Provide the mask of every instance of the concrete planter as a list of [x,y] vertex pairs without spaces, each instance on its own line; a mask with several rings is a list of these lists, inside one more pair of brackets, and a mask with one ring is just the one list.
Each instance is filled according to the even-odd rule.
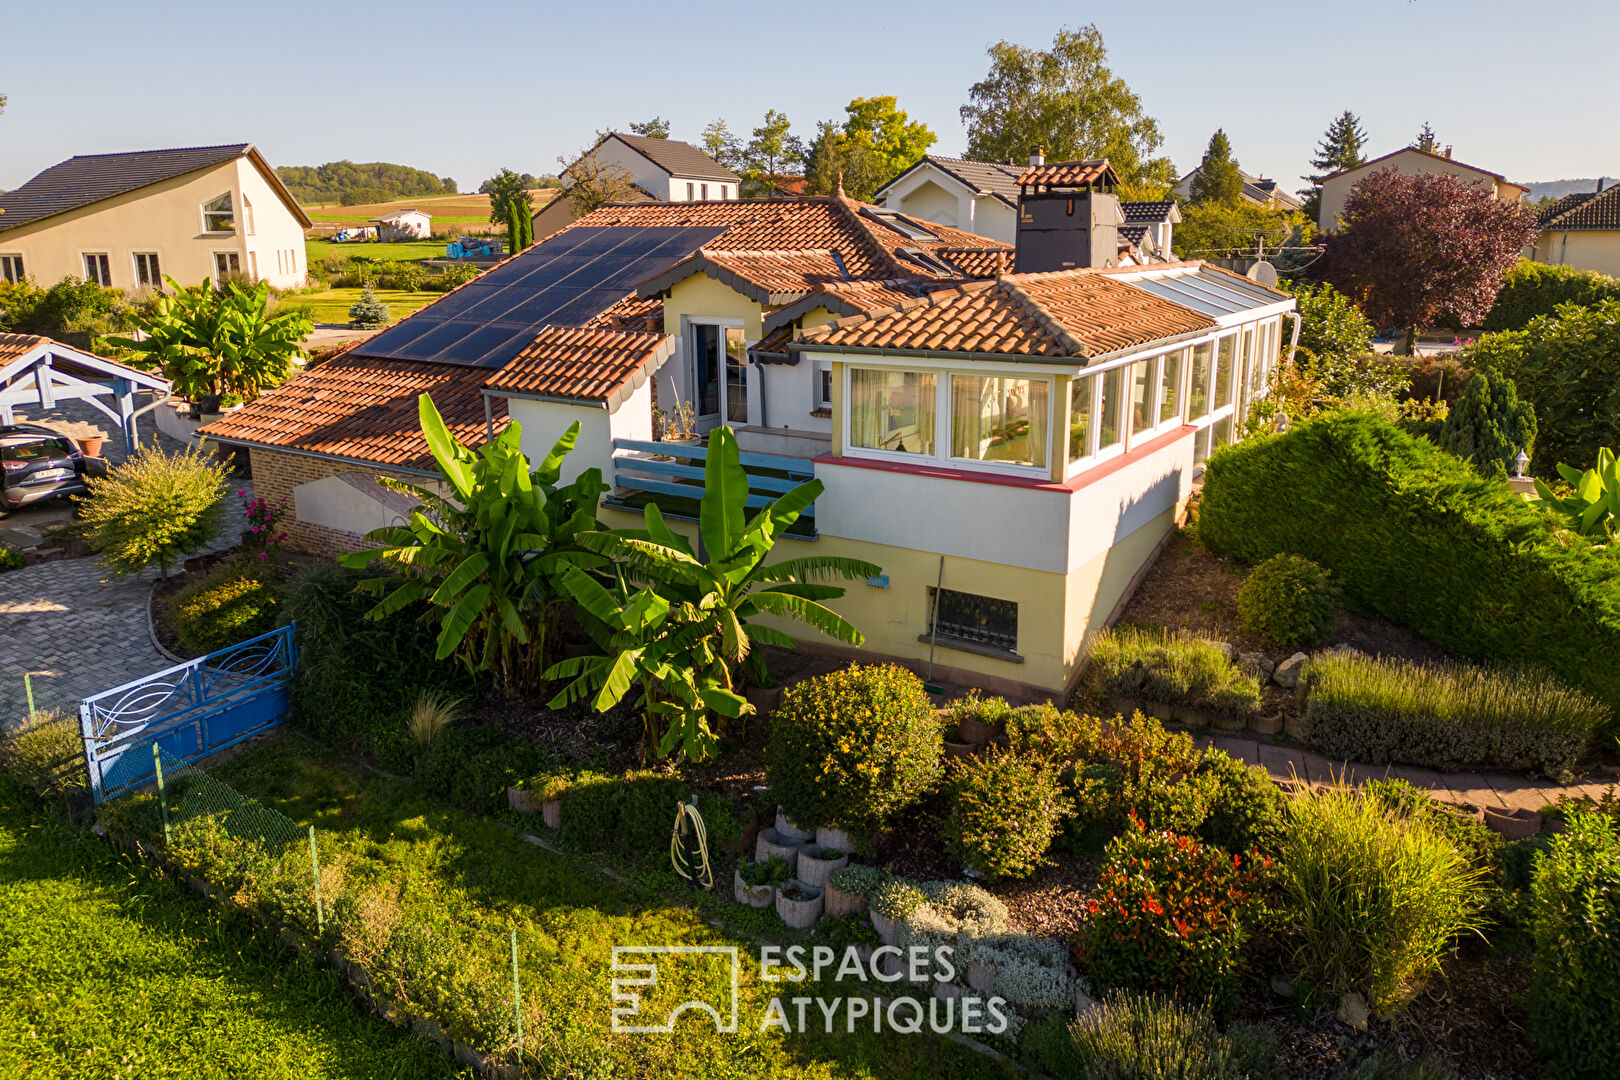
[[831,915],[846,915],[866,911],[868,906],[867,896],[856,893],[847,893],[838,889],[829,881],[825,887],[825,913]]
[[848,864],[849,856],[847,849],[837,859],[825,859],[821,857],[822,848],[821,844],[807,844],[799,849],[796,872],[798,879],[806,884],[821,888],[825,888],[832,873]]
[[[775,890],[775,908],[785,924],[795,929],[808,929],[814,925],[823,912],[824,900],[824,890],[797,880],[791,880],[784,886]],[[793,888],[810,898],[803,900],[790,900],[784,891]]]
[[870,911],[872,925],[885,945],[899,946],[904,929],[904,922],[899,920],[892,920],[875,911]]
[[990,993],[994,986],[996,973],[995,965],[983,963],[969,963],[966,972],[966,980],[969,987],[981,993]]
[[815,836],[815,843],[822,848],[834,848],[847,852],[852,851],[854,846],[853,841],[848,833],[838,828],[827,826],[821,826],[816,829]]
[[755,861],[765,861],[773,856],[785,859],[791,871],[796,868],[799,852],[805,841],[786,838],[777,829],[767,829],[760,832],[756,840],[755,853]]
[[763,909],[772,905],[776,890],[774,886],[769,885],[749,886],[742,877],[739,868],[734,871],[734,897],[737,903],[745,904],[751,907]]
[[813,831],[800,828],[789,820],[783,811],[779,808],[777,812],[775,827],[775,832],[788,839],[803,842],[811,841],[815,835]]
[[975,718],[964,718],[959,723],[960,734],[963,742],[976,746],[981,746],[994,740],[1001,734],[1001,730],[990,726]]
[[955,758],[967,758],[973,756],[977,749],[972,743],[943,742],[943,749],[945,756]]
[[1534,836],[1541,830],[1542,818],[1540,813],[1526,809],[1503,810],[1487,806],[1484,811],[1486,824],[1506,840],[1511,841],[1526,839]]
[[560,816],[560,810],[561,804],[560,800],[551,800],[541,804],[541,810],[544,824],[549,828],[556,829],[560,828],[561,823]]
[[516,812],[526,814],[534,814],[541,812],[541,805],[534,792],[526,789],[509,787],[506,790],[509,807]]

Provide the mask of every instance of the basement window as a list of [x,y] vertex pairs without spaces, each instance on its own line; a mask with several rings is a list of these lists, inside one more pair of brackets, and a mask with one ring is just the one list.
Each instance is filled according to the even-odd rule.
[[931,641],[937,623],[938,639],[954,647],[1007,659],[1016,659],[1018,610],[1016,602],[948,589],[936,589],[928,588],[928,630],[918,640]]

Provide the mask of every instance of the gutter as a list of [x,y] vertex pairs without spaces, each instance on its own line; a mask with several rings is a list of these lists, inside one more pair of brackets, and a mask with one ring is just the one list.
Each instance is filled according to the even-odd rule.
[[1077,363],[1083,367],[1217,334],[1223,327],[1213,326],[1094,355],[1053,356],[957,351],[932,349],[920,350],[833,345],[794,342],[790,346],[791,353],[818,352],[871,356],[911,356],[934,359],[979,360],[1001,364],[1037,364],[1073,368]]

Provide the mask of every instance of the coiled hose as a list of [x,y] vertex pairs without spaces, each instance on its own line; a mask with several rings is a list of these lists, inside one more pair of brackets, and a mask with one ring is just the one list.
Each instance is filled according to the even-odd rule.
[[697,883],[706,888],[712,888],[714,883],[710,863],[705,826],[694,797],[689,804],[677,801],[677,810],[670,846],[671,859],[675,872],[683,878]]

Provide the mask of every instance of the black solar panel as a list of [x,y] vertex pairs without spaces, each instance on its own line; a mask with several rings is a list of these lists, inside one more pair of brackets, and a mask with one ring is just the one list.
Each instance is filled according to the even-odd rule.
[[727,230],[723,227],[612,227],[569,228],[361,344],[354,355],[422,360],[497,368],[507,363],[546,325],[579,326],[631,294],[638,283],[661,273]]

